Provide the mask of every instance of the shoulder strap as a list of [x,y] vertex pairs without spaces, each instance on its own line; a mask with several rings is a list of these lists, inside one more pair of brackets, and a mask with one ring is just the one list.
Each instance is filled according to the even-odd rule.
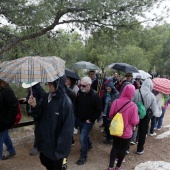
[[125,103],[117,112],[117,113],[124,108],[127,104],[131,102],[132,101],[129,101]]
[[[139,90],[141,97],[143,105],[145,106],[144,103],[143,97],[141,93],[140,88]],[[149,94],[151,93],[149,92],[144,98]]]
[[144,102],[143,97],[139,88],[139,92],[141,96],[141,99],[144,106]]

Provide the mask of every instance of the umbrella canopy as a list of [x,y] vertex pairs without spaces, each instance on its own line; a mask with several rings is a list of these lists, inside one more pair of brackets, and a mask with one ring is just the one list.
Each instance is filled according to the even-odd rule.
[[155,90],[162,93],[166,94],[170,94],[170,80],[169,80],[165,78],[154,78],[153,80],[154,90]]
[[65,71],[65,75],[68,77],[78,80],[80,79],[79,75],[71,70],[66,68]]
[[113,63],[108,66],[108,67],[113,69],[121,71],[127,73],[136,73],[134,72],[138,73],[138,72],[137,68],[133,66],[126,63]]
[[8,82],[16,83],[23,82],[52,82],[63,75],[64,75],[65,71],[65,61],[57,57],[53,56],[47,57],[33,56],[29,56],[27,57],[19,58],[15,60],[7,61],[6,61],[1,64],[0,65],[0,78]]
[[99,67],[94,64],[93,64],[89,62],[83,61],[79,61],[81,62],[78,62],[74,64],[73,65],[74,68],[81,69],[86,69],[95,70],[99,70]]
[[138,69],[139,73],[133,73],[133,77],[136,78],[136,76],[140,75],[141,76],[141,80],[142,79],[152,78],[152,76],[148,73],[143,70],[139,70]]

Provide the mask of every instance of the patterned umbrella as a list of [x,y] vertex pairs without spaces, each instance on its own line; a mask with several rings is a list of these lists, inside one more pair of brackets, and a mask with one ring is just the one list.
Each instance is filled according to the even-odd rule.
[[169,80],[165,78],[154,78],[153,80],[154,90],[159,91],[157,92],[161,92],[165,94],[170,94],[170,80]]
[[1,64],[0,65],[0,78],[8,82],[16,83],[23,82],[51,82],[55,80],[65,74],[65,61],[57,57],[53,56],[48,57],[32,56],[26,56],[28,57],[19,58],[15,60],[7,61],[6,61]]

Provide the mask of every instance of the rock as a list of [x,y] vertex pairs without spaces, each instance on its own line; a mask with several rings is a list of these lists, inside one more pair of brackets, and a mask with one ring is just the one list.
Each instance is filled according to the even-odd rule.
[[162,161],[148,161],[144,163],[141,163],[135,167],[135,170],[170,170],[170,163]]

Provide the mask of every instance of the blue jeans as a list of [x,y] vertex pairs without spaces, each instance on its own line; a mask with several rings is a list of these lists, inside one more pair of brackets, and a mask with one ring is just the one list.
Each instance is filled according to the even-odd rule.
[[87,156],[88,148],[92,146],[92,143],[90,139],[90,133],[92,128],[94,124],[95,123],[89,123],[83,122],[79,120],[80,136],[81,152],[80,156],[81,158],[85,158],[86,160]]
[[150,135],[151,134],[155,133],[154,132],[154,130],[156,122],[156,117],[154,115],[151,120]]
[[156,118],[155,129],[157,126],[157,129],[160,129],[162,126],[163,120],[166,110],[167,109],[162,109],[162,113],[160,117]]
[[10,154],[15,153],[15,149],[14,148],[10,137],[8,133],[8,130],[3,130],[5,131],[1,131],[0,134],[0,159],[2,159],[3,147],[3,142],[6,146],[7,150]]

